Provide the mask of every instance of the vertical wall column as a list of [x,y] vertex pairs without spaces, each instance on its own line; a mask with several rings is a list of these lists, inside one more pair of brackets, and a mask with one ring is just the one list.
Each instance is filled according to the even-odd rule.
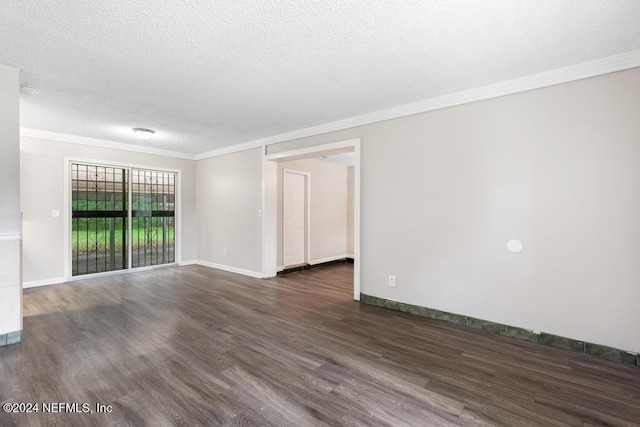
[[20,174],[19,139],[19,69],[11,68],[0,64],[0,149],[1,153],[0,158],[0,346],[12,344],[20,342],[22,337],[22,264],[21,249],[20,186],[19,180]]

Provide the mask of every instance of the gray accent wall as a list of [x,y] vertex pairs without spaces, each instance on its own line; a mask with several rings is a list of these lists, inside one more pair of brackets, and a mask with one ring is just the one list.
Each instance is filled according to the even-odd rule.
[[[403,302],[532,330],[633,351],[640,351],[640,311],[636,308],[640,297],[640,174],[640,67],[629,70],[540,89],[268,146],[268,154],[361,137],[361,244],[362,292],[372,296]],[[525,250],[517,254],[507,251],[506,244],[509,239],[521,239]],[[396,275],[396,287],[388,287],[388,275]],[[607,322],[600,321],[607,312]]]
[[198,220],[198,260],[205,263],[228,267],[251,274],[260,275],[262,267],[262,157],[261,148],[248,150],[202,160],[197,162],[197,191],[196,189]]

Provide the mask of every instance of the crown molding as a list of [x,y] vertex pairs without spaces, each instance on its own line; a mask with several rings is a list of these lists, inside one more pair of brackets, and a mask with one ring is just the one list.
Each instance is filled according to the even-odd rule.
[[575,65],[456,93],[391,108],[311,127],[301,129],[197,154],[177,152],[110,141],[25,128],[19,129],[22,136],[129,151],[192,160],[201,160],[283,142],[347,129],[383,121],[494,98],[552,86],[629,69],[640,67],[640,49],[625,53]]
[[265,138],[265,145],[269,145],[351,128],[383,121],[460,105],[523,92],[561,84],[633,68],[640,67],[640,49],[630,52],[541,73],[469,90],[374,112],[316,126],[297,130]]
[[195,160],[203,160],[209,158],[215,157],[238,152],[252,149],[262,147],[265,141],[264,139],[260,139],[256,140],[243,143],[229,146],[195,155]]
[[34,129],[20,127],[20,136],[42,139],[53,141],[82,145],[86,145],[95,147],[120,150],[162,156],[190,160],[196,160],[196,155],[188,153],[178,152],[149,147],[91,138],[74,135],[45,131]]

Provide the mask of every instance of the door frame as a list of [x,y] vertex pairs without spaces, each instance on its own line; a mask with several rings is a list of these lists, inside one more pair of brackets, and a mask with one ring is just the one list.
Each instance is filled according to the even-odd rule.
[[353,299],[359,302],[361,286],[360,282],[361,272],[360,252],[361,224],[361,138],[355,138],[336,142],[315,145],[308,147],[287,150],[271,154],[266,153],[267,144],[263,141],[262,150],[262,170],[263,174],[262,203],[261,215],[263,224],[262,249],[262,274],[263,278],[273,277],[277,275],[277,212],[278,182],[277,162],[316,157],[322,154],[336,154],[340,152],[355,152],[354,177],[354,216],[353,220],[354,278]]
[[[64,156],[64,177],[65,181],[64,192],[64,207],[63,211],[64,219],[64,272],[63,281],[66,282],[108,276],[175,266],[181,264],[182,240],[181,204],[182,192],[182,170],[121,162],[116,162],[92,159]],[[72,261],[71,250],[72,246],[71,225],[72,220],[71,197],[72,189],[71,174],[71,163],[84,163],[97,166],[115,167],[129,170],[134,169],[139,169],[172,173],[176,173],[175,218],[175,259],[173,263],[135,268],[130,267],[131,254],[128,250],[129,264],[127,269],[76,276],[72,276]],[[129,209],[128,218],[128,224],[131,225],[131,212]],[[131,206],[131,194],[129,190],[129,206]]]
[[305,208],[304,221],[305,230],[304,231],[304,250],[303,263],[308,265],[310,261],[311,233],[311,183],[310,185],[311,175],[309,172],[301,171],[288,168],[283,168],[281,185],[279,190],[282,194],[282,202],[280,207],[282,214],[281,222],[282,228],[281,233],[282,243],[281,254],[283,267],[287,267],[284,263],[284,177],[285,173],[292,173],[302,175],[305,177],[304,191],[304,204]]

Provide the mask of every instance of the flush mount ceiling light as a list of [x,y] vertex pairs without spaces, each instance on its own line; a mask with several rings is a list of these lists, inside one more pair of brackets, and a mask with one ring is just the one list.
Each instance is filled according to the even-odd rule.
[[140,139],[145,140],[150,139],[155,133],[155,131],[150,129],[142,128],[133,128],[132,130]]
[[21,85],[21,87],[20,88],[22,92],[27,94],[36,95],[40,93],[40,89],[38,87],[27,85]]

